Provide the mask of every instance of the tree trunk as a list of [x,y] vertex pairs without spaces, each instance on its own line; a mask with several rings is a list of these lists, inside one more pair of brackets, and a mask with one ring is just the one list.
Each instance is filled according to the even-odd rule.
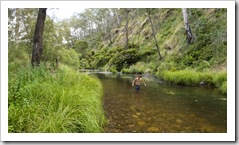
[[126,33],[126,49],[128,49],[128,40],[129,42],[128,37],[128,19],[129,11],[127,9],[123,9],[125,10],[125,15],[126,23],[125,27]]
[[162,60],[162,57],[160,53],[159,47],[157,41],[155,32],[153,24],[150,16],[150,12],[148,11],[147,10],[149,20],[151,25],[151,29],[152,29],[154,39],[157,50],[158,54],[160,60]]
[[32,57],[31,62],[32,66],[38,66],[40,65],[41,55],[42,57],[43,45],[43,35],[44,25],[46,14],[46,9],[48,8],[39,8],[38,16],[37,18],[37,22],[35,27],[35,31],[33,43],[34,43],[33,46]]
[[56,60],[56,66],[58,69],[59,64],[58,66],[58,57],[54,60]]
[[119,9],[115,8],[115,12],[114,10],[117,20],[117,26],[119,26],[121,22],[120,23],[119,13],[118,15],[118,10]]
[[193,36],[191,30],[190,25],[188,21],[188,17],[186,8],[182,8],[183,17],[184,21],[185,27],[187,38],[188,45],[189,44],[193,42]]

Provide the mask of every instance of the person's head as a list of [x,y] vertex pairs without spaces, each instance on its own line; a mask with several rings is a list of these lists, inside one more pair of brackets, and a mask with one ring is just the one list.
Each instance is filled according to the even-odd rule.
[[138,78],[141,78],[141,75],[139,75]]

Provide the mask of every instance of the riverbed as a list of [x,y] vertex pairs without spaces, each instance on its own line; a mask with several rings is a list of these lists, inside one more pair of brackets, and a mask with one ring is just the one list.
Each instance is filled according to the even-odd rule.
[[104,132],[109,133],[184,133],[227,133],[227,96],[220,94],[216,89],[196,86],[194,87],[174,85],[169,83],[164,82],[151,75],[142,75],[143,78],[147,85],[148,86],[141,85],[141,89],[138,93],[132,85],[132,81],[136,75],[129,75],[106,73],[95,73],[91,74],[98,77],[102,83],[104,90],[104,94],[103,99],[106,116],[108,120]]

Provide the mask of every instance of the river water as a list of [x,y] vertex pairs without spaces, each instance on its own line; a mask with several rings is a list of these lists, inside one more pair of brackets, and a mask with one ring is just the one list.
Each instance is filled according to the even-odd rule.
[[136,92],[134,87],[132,87],[132,80],[137,76],[133,75],[110,74],[100,73],[94,73],[102,82],[104,89],[104,108],[108,121],[104,131],[107,133],[148,133],[146,132],[157,133],[227,133],[227,97],[221,94],[214,89],[203,87],[191,87],[174,85],[163,82],[150,75],[142,75],[143,78],[147,85],[148,86],[141,85],[140,91]]

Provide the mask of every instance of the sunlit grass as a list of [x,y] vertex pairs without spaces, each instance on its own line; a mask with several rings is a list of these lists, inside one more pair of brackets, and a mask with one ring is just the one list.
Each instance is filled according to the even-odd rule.
[[218,73],[212,72],[198,72],[194,70],[180,70],[178,71],[168,71],[158,72],[157,75],[165,81],[172,82],[170,83],[181,85],[199,85],[201,84],[213,86],[217,87],[222,93],[226,93],[227,91],[227,73],[225,72]]

